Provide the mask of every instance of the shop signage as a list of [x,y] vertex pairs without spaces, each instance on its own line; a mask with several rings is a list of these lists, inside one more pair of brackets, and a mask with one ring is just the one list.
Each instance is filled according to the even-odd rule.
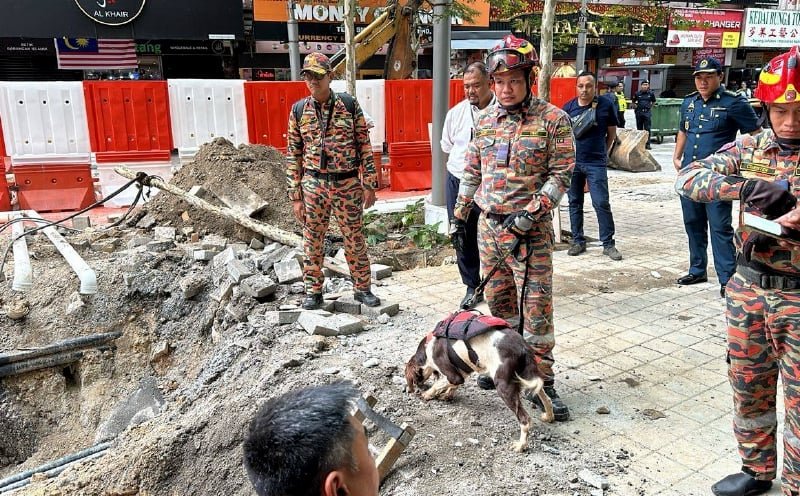
[[616,49],[611,51],[611,55],[610,66],[619,67],[629,66],[650,65],[657,64],[659,56],[653,46],[644,48]]
[[0,39],[0,54],[17,56],[46,55],[55,53],[54,45],[52,40],[32,39]]
[[724,64],[725,58],[725,49],[721,48],[704,48],[693,50],[692,57],[692,67],[696,67],[697,63],[701,60],[705,58],[712,57],[717,59],[722,64]]
[[222,55],[230,53],[226,48],[226,42],[221,40],[200,41],[184,40],[175,40],[171,41],[161,40],[154,41],[150,40],[145,41],[141,40],[136,40],[136,53],[139,55]]
[[686,9],[676,8],[670,15],[669,28],[667,36],[667,47],[703,48],[738,48],[743,18],[743,11],[739,10],[705,9]]
[[94,21],[101,24],[115,26],[127,24],[137,18],[144,8],[145,0],[74,0],[82,12]]
[[761,9],[745,9],[745,23],[742,35],[741,47],[790,47],[800,43],[800,11],[789,11]]

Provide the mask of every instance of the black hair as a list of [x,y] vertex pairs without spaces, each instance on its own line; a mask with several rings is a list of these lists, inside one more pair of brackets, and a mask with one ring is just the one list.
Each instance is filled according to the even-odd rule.
[[292,391],[267,401],[258,411],[251,423],[243,447],[245,468],[258,496],[319,496],[324,479],[330,472],[345,467],[357,470],[352,452],[352,446],[356,434],[350,422],[352,402],[358,393],[349,382],[341,382],[330,385],[318,386]]
[[485,63],[480,61],[476,61],[468,65],[464,71],[464,75],[471,73],[477,73],[481,75],[485,79],[489,78],[488,68],[487,70]]
[[585,70],[581,70],[577,75],[577,78],[586,77],[591,77],[595,82],[597,81],[597,77],[596,76],[593,72]]

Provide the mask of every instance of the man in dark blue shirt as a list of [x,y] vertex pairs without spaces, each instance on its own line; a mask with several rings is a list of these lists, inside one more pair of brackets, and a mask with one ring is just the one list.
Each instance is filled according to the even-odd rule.
[[[686,96],[679,112],[681,116],[672,163],[677,171],[696,160],[704,159],[735,139],[738,131],[754,134],[760,131],[754,111],[745,98],[720,87],[723,72],[720,62],[714,58],[705,58],[697,62],[694,75],[697,91]],[[680,196],[682,212],[689,245],[690,267],[688,273],[675,281],[680,285],[689,285],[707,281],[707,263],[708,231],[710,226],[712,250],[715,268],[720,285],[720,295],[724,296],[725,286],[735,270],[735,250],[733,242],[732,205],[731,201],[716,201],[708,203],[699,203]]]
[[656,101],[656,97],[654,93],[650,88],[649,81],[643,80],[640,84],[640,90],[633,95],[632,102],[636,105],[635,109],[636,125],[638,130],[644,130],[648,131],[648,139],[645,147],[650,150],[651,126],[651,113],[653,105]]
[[579,136],[577,132],[575,137],[576,151],[576,163],[568,193],[571,229],[573,241],[567,255],[576,256],[586,251],[586,241],[583,230],[584,185],[588,182],[593,207],[597,214],[600,238],[603,245],[603,254],[614,260],[621,260],[622,256],[615,246],[614,236],[615,228],[609,200],[607,169],[608,153],[616,137],[616,119],[614,107],[607,98],[598,98],[596,94],[597,82],[593,73],[583,72],[577,78],[577,97],[567,102],[562,109],[570,115],[574,122],[582,113],[595,110],[595,125]]

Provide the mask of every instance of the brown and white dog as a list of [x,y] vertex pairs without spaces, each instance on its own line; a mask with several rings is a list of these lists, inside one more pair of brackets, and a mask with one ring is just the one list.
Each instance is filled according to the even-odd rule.
[[498,328],[471,338],[467,342],[477,355],[477,364],[470,360],[465,340],[452,340],[452,348],[461,360],[472,370],[468,372],[453,364],[448,354],[448,340],[429,333],[421,342],[416,352],[406,364],[405,371],[408,392],[413,393],[424,386],[426,380],[433,375],[434,383],[421,395],[424,400],[438,399],[447,400],[452,399],[458,386],[473,372],[487,374],[493,378],[498,393],[508,407],[516,416],[520,425],[520,439],[512,444],[513,451],[520,452],[526,451],[530,424],[530,417],[519,396],[524,392],[531,392],[541,400],[544,410],[540,417],[543,422],[554,422],[552,402],[543,389],[543,378],[534,359],[533,351],[520,335],[511,328]]

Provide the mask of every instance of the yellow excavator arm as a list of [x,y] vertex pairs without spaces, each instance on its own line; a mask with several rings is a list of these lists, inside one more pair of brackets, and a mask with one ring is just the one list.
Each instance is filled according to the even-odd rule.
[[[384,79],[406,79],[410,78],[415,68],[415,54],[412,44],[414,33],[414,20],[418,13],[421,0],[393,0],[383,13],[361,31],[355,38],[356,66],[360,66],[376,53],[384,44],[390,43],[389,52],[386,57],[386,65],[384,71]],[[343,48],[331,58],[332,68],[335,76],[340,77],[345,73],[345,49]]]

